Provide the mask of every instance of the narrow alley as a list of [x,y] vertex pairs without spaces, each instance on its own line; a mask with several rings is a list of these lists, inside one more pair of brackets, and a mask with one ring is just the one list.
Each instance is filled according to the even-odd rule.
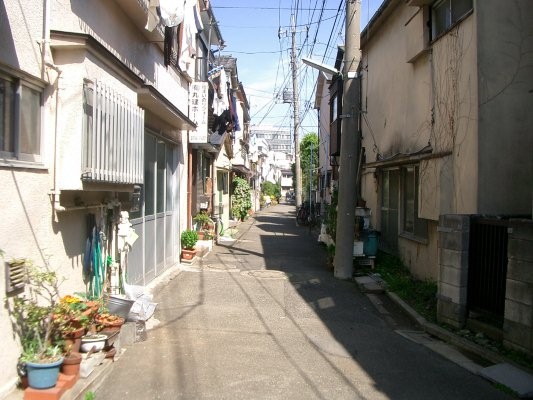
[[154,318],[160,322],[147,333],[147,340],[128,347],[95,392],[97,399],[430,399],[504,399],[509,397],[489,383],[419,344],[407,339],[399,333],[417,329],[403,315],[392,312],[386,317],[375,308],[369,298],[360,292],[354,282],[337,280],[326,266],[326,252],[306,227],[296,226],[293,205],[281,204],[267,208],[239,225],[235,240],[216,245],[209,255],[189,266],[181,265],[181,271],[156,294],[157,309]]

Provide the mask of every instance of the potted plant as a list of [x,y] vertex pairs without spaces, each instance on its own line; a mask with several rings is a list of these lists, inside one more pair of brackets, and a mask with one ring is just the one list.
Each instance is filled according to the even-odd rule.
[[206,211],[202,210],[193,217],[193,221],[195,224],[200,240],[207,239],[206,236],[210,234],[213,235],[214,233],[214,221],[211,219]]
[[54,330],[53,313],[59,298],[58,293],[59,281],[55,272],[50,270],[48,266],[41,268],[34,267],[28,259],[18,259],[9,261],[23,267],[26,280],[26,290],[14,297],[6,299],[6,304],[12,320],[13,328],[20,340],[22,351],[19,361],[21,371],[26,372],[29,386],[38,389],[49,388],[55,386],[63,358],[62,348],[54,340],[53,334]]
[[189,261],[193,259],[196,254],[195,246],[198,240],[198,233],[194,230],[188,229],[181,232],[181,245],[182,249],[181,256],[182,260]]
[[93,321],[94,316],[97,310],[92,304],[74,296],[66,295],[60,299],[59,303],[54,308],[52,317],[56,334],[57,340],[62,341],[66,352],[79,352],[80,340],[87,330]]

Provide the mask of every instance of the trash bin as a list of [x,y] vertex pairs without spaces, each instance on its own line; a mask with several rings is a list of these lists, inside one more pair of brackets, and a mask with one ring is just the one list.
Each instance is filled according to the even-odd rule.
[[363,251],[364,255],[368,257],[374,257],[377,255],[378,245],[378,235],[377,231],[369,230],[364,232]]

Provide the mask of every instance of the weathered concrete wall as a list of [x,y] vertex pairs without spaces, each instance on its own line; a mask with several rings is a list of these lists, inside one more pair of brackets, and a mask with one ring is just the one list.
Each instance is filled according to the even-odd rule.
[[511,220],[508,247],[508,267],[506,285],[506,292],[504,322],[504,344],[509,347],[515,348],[533,355],[533,220]]
[[440,269],[438,287],[438,302],[437,317],[438,321],[460,328],[465,325],[467,313],[466,307],[467,303],[468,260],[470,225],[470,217],[467,215],[444,215],[440,217],[438,229],[439,233],[439,263]]
[[479,73],[478,77],[479,95],[479,160],[478,213],[522,215],[531,213],[531,197],[533,137],[531,133],[533,127],[532,98],[531,89],[533,85],[533,62],[530,56],[533,31],[533,17],[530,0],[516,0],[509,2],[503,2],[499,0],[476,1]]

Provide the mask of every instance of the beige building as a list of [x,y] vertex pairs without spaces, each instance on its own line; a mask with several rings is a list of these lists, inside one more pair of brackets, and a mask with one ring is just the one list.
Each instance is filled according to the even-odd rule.
[[532,110],[533,65],[531,58],[533,15],[530,2],[526,0],[507,2],[496,0],[385,0],[361,35],[362,60],[360,64],[361,100],[360,122],[363,156],[361,183],[361,197],[372,211],[372,225],[381,232],[380,243],[382,248],[399,255],[415,276],[421,279],[430,279],[438,283],[438,320],[459,327],[469,326],[481,330],[507,345],[532,354],[533,348],[533,324],[531,310],[533,299],[530,248],[533,238],[531,227],[533,169],[533,117]]
[[366,156],[362,178],[362,196],[373,211],[373,223],[381,232],[381,242],[385,247],[398,253],[417,277],[439,280],[438,223],[440,216],[450,214],[531,215],[532,152],[533,138],[530,133],[533,126],[532,104],[533,67],[525,49],[530,41],[533,17],[528,1],[504,2],[494,0],[482,1],[448,0],[444,1],[412,0],[408,1],[386,0],[361,34],[362,142]]
[[[438,283],[438,317],[440,321],[459,327],[467,326],[482,330],[509,346],[531,353],[533,349],[533,325],[531,310],[533,295],[532,259],[528,252],[532,242],[533,122],[532,106],[533,66],[530,55],[533,29],[533,12],[528,1],[502,2],[495,0],[385,0],[361,34],[362,59],[359,66],[360,98],[350,100],[360,106],[359,123],[361,139],[361,175],[353,178],[359,180],[357,201],[371,210],[371,228],[379,231],[380,249],[399,256],[415,277],[422,280],[428,279]],[[342,74],[334,74],[329,82],[319,74],[315,104],[322,122],[330,116],[329,125],[321,124],[320,135],[329,136],[329,157],[333,164],[334,181],[342,135],[353,133],[340,131],[340,119],[349,113],[342,101]],[[343,48],[339,47],[334,69],[342,72]]]

